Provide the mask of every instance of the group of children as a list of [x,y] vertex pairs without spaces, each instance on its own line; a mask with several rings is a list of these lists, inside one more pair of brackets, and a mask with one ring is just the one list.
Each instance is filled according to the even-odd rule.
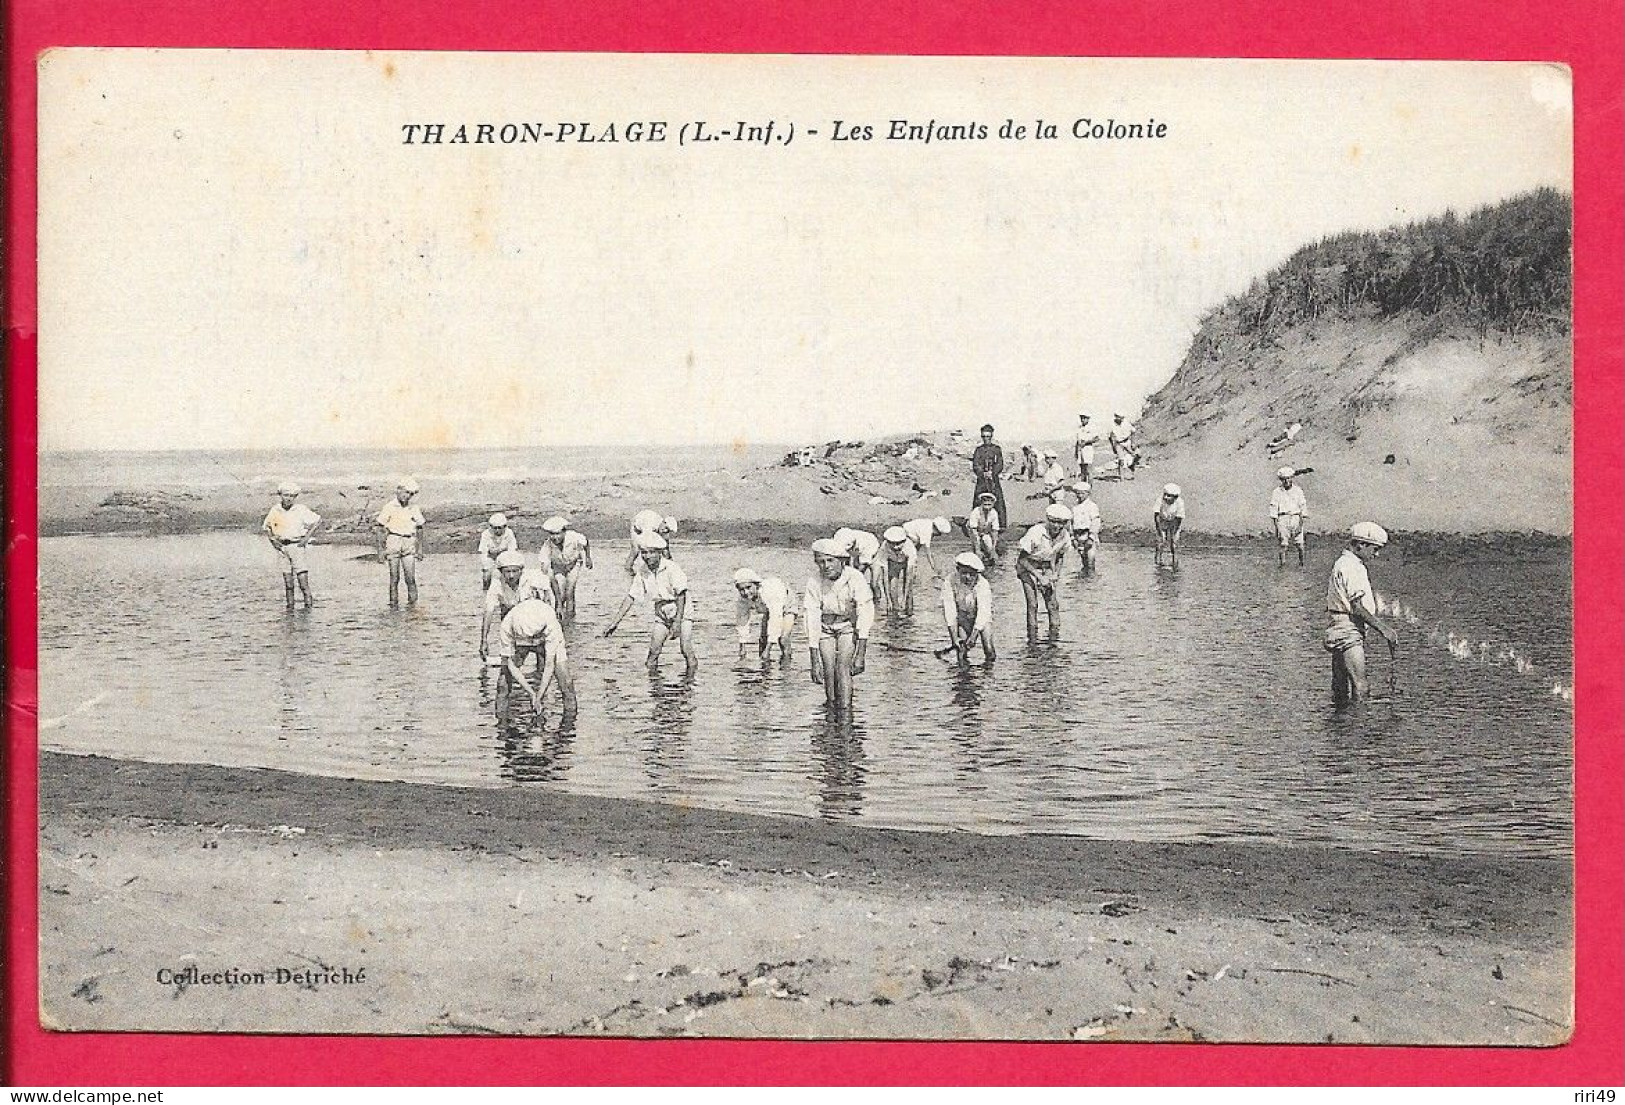
[[[495,708],[505,718],[515,689],[523,689],[536,710],[556,683],[567,715],[575,712],[577,699],[562,625],[576,616],[579,573],[594,568],[591,541],[561,516],[547,518],[536,566],[529,564],[504,513],[489,517],[477,546],[483,597],[479,650],[482,661],[500,666]],[[799,606],[806,627],[811,677],[835,709],[850,708],[853,678],[863,673],[877,608],[911,616],[921,559],[937,575],[932,542],[952,531],[949,518],[916,518],[876,533],[844,527],[812,544],[813,570]],[[1103,520],[1087,481],[1050,485],[1043,521],[1029,527],[1015,544],[1015,574],[1025,598],[1027,639],[1036,641],[1041,607],[1052,638],[1059,634],[1059,577],[1067,551],[1074,551],[1085,574],[1093,569]],[[677,519],[646,509],[630,520],[629,588],[601,635],[611,636],[638,602],[648,602],[654,617],[646,662],[653,671],[667,643],[675,637],[689,675],[697,670],[689,579],[670,554]],[[1000,562],[1003,524],[995,494],[983,491],[961,527],[972,546],[941,579],[940,602],[950,650],[963,665],[975,647],[989,664],[995,659],[988,571]],[[1334,568],[1327,599],[1334,697],[1340,703],[1365,693],[1364,628],[1375,628],[1393,647],[1398,639],[1378,617],[1365,565],[1386,543],[1388,535],[1373,523],[1360,523]],[[759,657],[788,663],[798,607],[794,593],[782,580],[742,566],[733,575],[740,660],[754,646]],[[389,603],[397,606],[403,578],[409,603],[417,602],[416,561],[423,556],[424,515],[414,502],[419,485],[406,478],[375,518],[381,557],[389,569]],[[299,485],[284,481],[262,528],[281,564],[287,607],[294,609],[296,587],[309,607],[313,602],[305,551],[323,519],[298,501]],[[1279,542],[1278,562],[1294,545],[1303,564],[1306,502],[1294,468],[1282,467],[1268,507],[1271,527]],[[1153,511],[1159,566],[1165,551],[1173,565],[1186,512],[1182,490],[1167,483]],[[533,685],[523,669],[533,656],[539,677]]]

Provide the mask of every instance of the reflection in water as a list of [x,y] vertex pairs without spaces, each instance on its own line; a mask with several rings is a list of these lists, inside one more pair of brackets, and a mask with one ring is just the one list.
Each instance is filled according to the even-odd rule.
[[850,715],[819,706],[820,723],[813,736],[813,751],[819,765],[819,810],[825,818],[839,820],[856,818],[862,808],[865,775],[864,754],[864,728],[855,711]]
[[[389,612],[382,567],[334,546],[311,550],[320,604],[285,615],[278,570],[262,540],[226,533],[152,538],[48,538],[40,543],[40,685],[45,747],[125,757],[269,767],[314,774],[479,786],[544,785],[771,814],[841,817],[880,827],[1062,833],[1157,840],[1259,839],[1389,849],[1560,854],[1571,842],[1572,713],[1550,688],[1571,683],[1571,576],[1566,558],[1516,560],[1486,551],[1383,560],[1373,581],[1404,610],[1397,699],[1334,712],[1322,639],[1325,581],[1337,548],[1312,549],[1308,568],[1277,567],[1272,548],[1184,554],[1178,572],[1155,570],[1146,550],[1105,545],[1096,576],[1062,576],[1061,640],[1026,647],[1021,589],[1008,569],[991,572],[994,639],[1008,645],[995,666],[959,668],[928,655],[946,641],[930,588],[916,596],[916,616],[882,618],[855,693],[860,724],[827,717],[800,639],[789,666],[736,663],[731,572],[741,563],[795,582],[810,571],[802,549],[685,544],[682,561],[696,596],[699,675],[645,677],[644,634],[598,635],[624,591],[618,571],[586,575],[577,623],[565,629],[582,713],[565,726],[552,696],[539,726],[520,695],[513,733],[494,729],[494,675],[478,660],[478,615],[465,558],[431,556],[421,565],[419,605]],[[1369,658],[1373,690],[1385,695],[1389,658],[1379,646]],[[106,698],[85,709],[87,669]],[[1471,657],[1444,648],[1451,635],[1475,642]]]

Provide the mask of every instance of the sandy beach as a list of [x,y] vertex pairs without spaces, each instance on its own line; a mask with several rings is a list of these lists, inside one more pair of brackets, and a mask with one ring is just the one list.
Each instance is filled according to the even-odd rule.
[[271,771],[126,762],[43,753],[41,761],[41,958],[44,1019],[67,1029],[441,1033],[1121,1040],[1243,1040],[1552,1045],[1567,1039],[1572,948],[1570,868],[1563,862],[1364,854],[1343,850],[889,832],[521,789],[486,791],[298,776]]

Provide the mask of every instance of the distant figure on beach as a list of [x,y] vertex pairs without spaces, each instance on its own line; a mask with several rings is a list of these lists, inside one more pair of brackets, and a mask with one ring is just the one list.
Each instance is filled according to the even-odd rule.
[[1080,414],[1074,445],[1074,456],[1078,469],[1078,477],[1085,482],[1089,480],[1094,461],[1095,449],[1100,440],[1099,433],[1089,426],[1090,414]]
[[677,533],[677,521],[674,517],[646,509],[640,511],[631,518],[630,533],[632,548],[624,566],[628,574],[633,574],[639,557],[638,538],[645,535],[657,535],[668,541]]
[[1280,485],[1272,491],[1269,508],[1272,529],[1279,542],[1278,553],[1278,566],[1284,566],[1288,546],[1295,543],[1299,565],[1303,567],[1305,556],[1304,520],[1307,516],[1306,500],[1302,487],[1295,485],[1296,469],[1290,466],[1281,466],[1276,474]]
[[1047,449],[1042,455],[1044,463],[1044,468],[1042,474],[1042,481],[1046,492],[1055,492],[1062,489],[1067,479],[1065,468],[1059,464],[1057,452]]
[[577,582],[582,569],[592,570],[593,566],[590,542],[586,535],[571,528],[566,518],[556,515],[544,521],[542,528],[546,537],[539,551],[541,569],[550,581],[555,600],[555,606],[562,620],[573,620],[577,611],[576,596]]
[[1071,490],[1078,500],[1072,508],[1072,543],[1080,558],[1080,573],[1088,573],[1095,569],[1096,553],[1102,521],[1098,505],[1091,497],[1091,486],[1086,482],[1079,482],[1072,485]]
[[490,663],[489,638],[492,629],[499,626],[507,614],[522,601],[538,599],[552,605],[555,597],[545,574],[536,573],[527,568],[524,555],[515,549],[502,552],[494,559],[495,575],[485,594],[482,612],[479,649],[481,660]]
[[913,615],[913,585],[918,557],[917,549],[902,526],[891,526],[884,532],[882,553],[884,580],[884,597],[888,610],[896,612],[900,604],[905,615]]
[[415,564],[423,556],[422,533],[426,525],[422,511],[411,502],[420,489],[416,479],[406,478],[398,483],[395,495],[376,516],[375,523],[382,531],[384,539],[381,554],[389,570],[389,602],[391,606],[399,606],[399,584],[404,574],[407,588],[408,604],[415,604],[419,595],[415,577]]
[[651,672],[658,670],[660,654],[671,635],[676,633],[689,675],[697,670],[698,664],[693,645],[692,609],[686,573],[670,558],[667,540],[656,533],[644,533],[637,540],[637,558],[632,582],[626,596],[603,636],[610,636],[637,600],[643,597],[651,601],[656,623],[651,633],[646,665]]
[[[499,652],[503,665],[497,688],[495,710],[498,719],[506,723],[509,717],[512,687],[522,687],[530,697],[535,713],[541,715],[544,697],[554,682],[559,686],[565,719],[574,716],[577,710],[577,701],[562,628],[551,604],[539,597],[525,599],[512,607],[502,619],[498,630]],[[525,661],[533,655],[537,658],[538,684],[533,689],[523,670]]]
[[816,570],[807,583],[804,608],[809,643],[812,681],[824,687],[827,704],[840,712],[850,712],[853,691],[852,680],[865,670],[867,643],[875,617],[874,595],[862,574],[848,564],[850,548],[834,538],[815,541],[812,547]]
[[1024,443],[1021,447],[1021,463],[1017,473],[1012,479],[1025,481],[1037,479],[1040,471],[1039,456],[1033,445]]
[[271,508],[262,524],[262,530],[277,555],[284,580],[286,609],[292,611],[295,606],[295,587],[296,581],[306,607],[313,606],[313,597],[309,582],[306,552],[311,537],[321,522],[321,517],[308,507],[295,501],[301,493],[300,485],[284,480],[277,488],[278,502]]
[[1045,521],[1030,527],[1018,544],[1016,575],[1022,586],[1026,607],[1026,625],[1029,644],[1037,641],[1038,605],[1041,598],[1046,608],[1049,634],[1052,639],[1058,636],[1060,603],[1057,587],[1060,567],[1070,540],[1071,510],[1064,505],[1053,504],[1045,511]]
[[498,512],[491,515],[486,526],[481,533],[478,548],[483,592],[490,588],[495,567],[495,558],[505,551],[518,551],[517,537],[509,527],[506,514]]
[[1347,546],[1334,563],[1326,596],[1328,627],[1325,634],[1325,647],[1332,659],[1332,690],[1334,703],[1340,706],[1367,696],[1364,632],[1367,626],[1376,630],[1388,643],[1391,656],[1397,651],[1398,641],[1397,633],[1377,617],[1375,596],[1365,562],[1375,559],[1388,541],[1386,530],[1372,522],[1360,522],[1351,527]]
[[833,539],[848,549],[850,564],[864,576],[876,601],[884,600],[885,580],[879,560],[881,549],[881,540],[874,533],[843,526],[833,534]]
[[1153,512],[1153,520],[1157,541],[1155,563],[1160,567],[1163,563],[1163,553],[1165,546],[1169,556],[1170,567],[1177,568],[1177,545],[1181,529],[1186,516],[1186,510],[1181,489],[1177,484],[1170,483],[1165,485]]
[[976,482],[973,497],[973,507],[983,493],[993,494],[1001,529],[1008,528],[1008,518],[1001,481],[1004,465],[1003,449],[994,442],[994,428],[990,423],[980,427],[981,443],[973,452],[972,467]]
[[1267,443],[1266,448],[1269,455],[1273,457],[1279,455],[1295,445],[1302,430],[1302,424],[1294,420],[1285,430]]
[[904,522],[902,528],[924,559],[931,572],[936,573],[937,569],[930,551],[934,537],[948,535],[953,528],[949,518],[939,516],[931,519],[920,518]]
[[986,565],[973,553],[964,553],[955,558],[955,571],[943,579],[941,591],[943,613],[953,647],[962,666],[968,663],[969,650],[974,645],[980,644],[985,663],[992,663],[997,657],[991,637],[991,589],[983,574]]
[[[732,577],[738,597],[736,619],[739,647],[739,660],[747,659],[747,649],[755,642],[759,658],[767,659],[770,647],[776,642],[780,664],[788,662],[791,639],[797,616],[789,588],[775,576],[763,577],[750,568],[739,568]],[[753,623],[759,627],[753,632]]]
[[999,556],[1002,526],[993,493],[985,492],[978,495],[977,504],[965,521],[963,528],[966,535],[972,542],[974,551],[989,565],[996,564]]
[[1108,440],[1116,459],[1120,478],[1131,479],[1139,461],[1133,442],[1135,427],[1120,411],[1113,414],[1114,423],[1108,434]]

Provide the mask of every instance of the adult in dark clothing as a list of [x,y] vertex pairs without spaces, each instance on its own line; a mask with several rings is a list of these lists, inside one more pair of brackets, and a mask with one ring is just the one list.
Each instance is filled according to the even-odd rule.
[[1003,449],[993,441],[994,427],[989,424],[982,426],[980,431],[982,444],[975,449],[972,459],[972,466],[976,480],[973,496],[973,509],[976,504],[976,497],[984,493],[991,493],[994,497],[1001,528],[1007,530],[1010,525],[1000,478],[1004,469]]

